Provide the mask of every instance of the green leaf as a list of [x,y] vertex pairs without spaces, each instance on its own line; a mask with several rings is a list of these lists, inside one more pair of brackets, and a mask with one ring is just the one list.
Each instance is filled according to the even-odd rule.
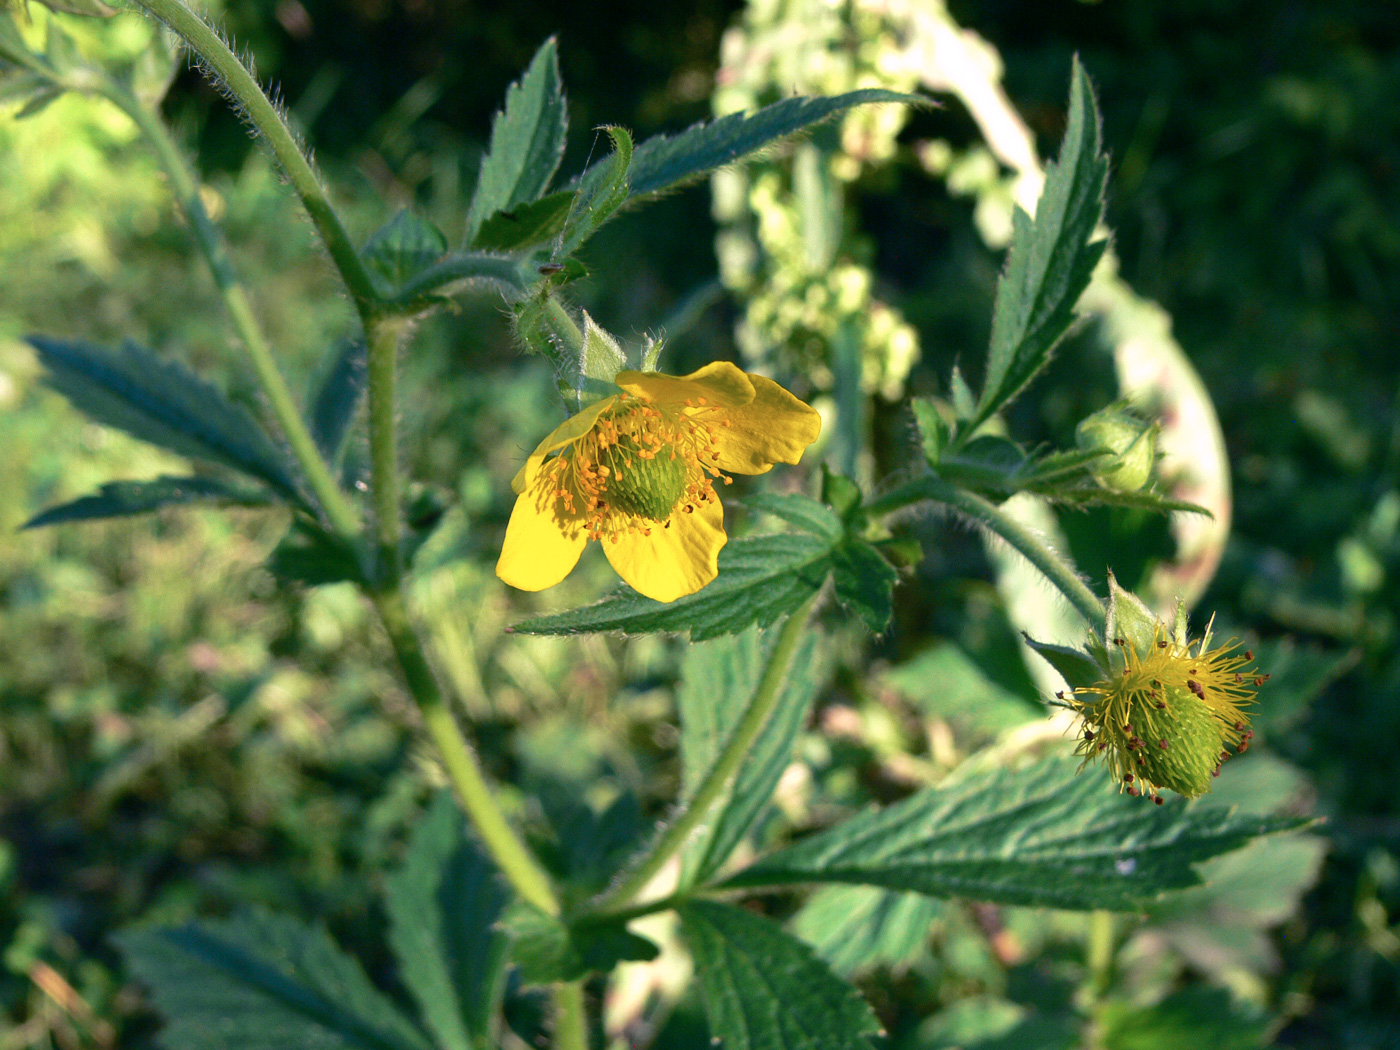
[[788,935],[771,921],[725,904],[695,901],[678,908],[685,938],[694,958],[712,1038],[729,1050],[870,1050],[869,1037],[880,1032],[879,1023],[863,999],[814,955],[808,946]]
[[798,493],[759,492],[746,498],[745,504],[749,509],[777,517],[807,534],[834,541],[839,540],[843,534],[843,525],[838,515],[832,508],[809,497]]
[[845,977],[881,965],[900,967],[926,952],[930,926],[943,910],[943,902],[920,894],[892,892],[875,887],[834,885],[822,888],[812,896],[792,920],[792,932],[807,942],[839,974]]
[[940,641],[881,675],[879,680],[883,686],[894,689],[914,703],[923,715],[944,720],[952,725],[960,742],[973,737],[992,737],[1000,732],[1044,716],[1044,705],[1012,691],[988,676],[977,662],[954,642]]
[[858,486],[853,480],[830,469],[827,464],[822,463],[822,502],[832,507],[844,522],[852,522],[858,517],[862,504],[862,495]]
[[234,487],[216,479],[196,476],[162,476],[150,481],[120,481],[103,484],[98,493],[46,509],[26,522],[21,528],[28,529],[70,522],[115,518],[143,514],[169,506],[203,503],[243,506],[264,506],[272,502],[267,492]]
[[754,624],[766,627],[795,610],[823,585],[832,568],[833,544],[830,539],[797,533],[732,540],[719,554],[719,577],[700,591],[667,604],[645,598],[626,588],[595,604],[580,609],[527,619],[509,628],[514,633],[558,635],[616,631],[628,634],[689,631],[695,641],[739,632]]
[[556,917],[548,915],[527,902],[517,900],[507,909],[500,926],[511,939],[510,958],[519,968],[522,980],[532,985],[577,980],[594,971],[608,972],[623,961],[650,961],[660,953],[655,943],[629,932],[621,922],[593,922],[570,925]]
[[1021,770],[996,769],[969,773],[951,785],[928,789],[884,809],[866,811],[757,863],[726,881],[729,887],[815,882],[843,882],[1011,904],[1075,909],[1135,910],[1168,891],[1200,883],[1194,863],[1238,848],[1254,837],[1302,826],[1303,819],[1240,815],[1225,807],[1179,803],[1158,807],[1118,792],[1104,768],[1095,765],[1076,775],[1080,762],[1057,756]]
[[1270,1045],[1268,1018],[1255,1006],[1245,1003],[1236,1004],[1226,990],[1196,987],[1177,992],[1151,1006],[1141,1007],[1122,1002],[1109,1002],[1097,1012],[1101,1043],[1105,1050],[1179,1050],[1184,1047],[1208,1047],[1212,1050],[1254,1050]]
[[577,198],[562,231],[556,258],[566,258],[574,254],[628,198],[630,165],[633,157],[633,142],[629,133],[620,127],[606,127],[615,150],[611,157],[590,169],[578,186]]
[[269,557],[268,569],[281,579],[310,586],[317,586],[347,581],[362,582],[363,576],[357,553],[334,535],[309,522],[296,520]]
[[837,547],[834,556],[834,580],[837,599],[850,610],[858,615],[873,632],[879,634],[888,627],[892,617],[892,590],[898,576],[897,571],[869,544],[860,540],[851,540]]
[[[856,105],[876,103],[932,104],[928,98],[877,89],[867,89],[829,97],[794,97],[769,105],[750,115],[731,114],[708,123],[698,123],[673,137],[661,135],[647,139],[637,149],[629,175],[630,195],[635,198],[653,195],[693,181],[711,170],[728,165],[772,143],[812,127]],[[607,177],[601,162],[592,166],[577,181],[585,191]]]
[[159,1039],[172,1050],[284,1050],[292,1046],[347,1050],[430,1050],[427,1041],[369,981],[357,962],[342,951],[325,932],[287,916],[255,915],[230,920],[190,923],[180,927],[130,930],[115,937],[133,974],[150,987],[156,1004],[168,1022]]
[[953,421],[952,408],[933,399],[916,397],[911,400],[911,407],[925,460],[932,466],[937,466],[951,437]]
[[[823,673],[816,634],[807,635],[791,663],[776,706],[738,770],[726,799],[687,846],[685,885],[704,882],[722,866],[767,805],[789,763]],[[690,646],[682,666],[682,685],[678,696],[681,724],[683,796],[689,798],[715,762],[749,706],[766,662],[766,647],[756,627],[741,634]]]
[[365,343],[353,340],[341,340],[330,368],[314,396],[310,408],[310,430],[319,450],[326,459],[333,462],[339,457],[351,424],[364,396],[367,377],[367,356]]
[[36,0],[41,4],[53,11],[83,16],[110,18],[117,13],[117,9],[97,0]]
[[465,835],[462,813],[449,792],[441,790],[414,832],[402,867],[385,880],[385,902],[390,921],[389,939],[404,982],[419,1007],[420,1013],[442,1050],[487,1050],[495,1045],[495,1018],[504,988],[505,963],[510,945],[507,936],[494,927],[509,897],[491,864]]
[[543,244],[561,233],[577,198],[577,191],[560,191],[537,200],[522,203],[511,209],[498,211],[484,222],[471,243],[474,248],[487,251],[513,251]]
[[497,213],[537,199],[544,193],[562,158],[567,128],[567,108],[559,70],[556,39],[551,37],[541,45],[521,79],[508,87],[504,108],[494,119],[488,152],[483,158],[467,221],[467,242],[474,245],[486,221]]
[[1067,126],[1057,163],[1049,163],[1034,222],[1018,208],[1014,217],[1014,233],[1005,270],[997,289],[985,386],[968,426],[968,433],[1013,399],[1048,363],[1055,346],[1073,323],[1073,309],[1107,245],[1107,240],[1089,241],[1102,219],[1108,162],[1102,151],[1099,114],[1089,79],[1076,58],[1074,63]]
[[360,253],[368,267],[388,282],[392,289],[396,289],[412,278],[438,261],[449,251],[446,236],[430,222],[405,207],[366,241]]
[[28,338],[48,372],[47,382],[80,410],[98,422],[125,431],[142,440],[188,457],[218,462],[263,481],[283,493],[300,498],[288,461],[247,410],[231,402],[217,389],[178,362],[165,359],[129,340],[114,352],[85,342],[33,336]]

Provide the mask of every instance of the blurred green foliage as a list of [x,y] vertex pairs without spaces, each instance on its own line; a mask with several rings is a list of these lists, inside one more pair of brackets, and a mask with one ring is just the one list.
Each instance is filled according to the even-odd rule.
[[[1182,1048],[1182,1019],[1218,1018],[1210,1045],[1366,1048],[1400,1045],[1400,815],[1395,790],[1400,722],[1400,423],[1394,377],[1400,370],[1400,13],[1366,1],[967,2],[949,9],[1002,50],[1008,92],[1047,148],[1062,133],[1064,73],[1075,50],[1097,81],[1114,158],[1109,214],[1125,279],[1164,306],[1217,404],[1233,466],[1236,521],[1220,572],[1205,600],[1276,674],[1259,707],[1260,753],[1226,767],[1218,792],[1257,811],[1312,808],[1326,816],[1325,845],[1266,841],[1214,862],[1214,883],[1120,926],[1114,993],[1096,1037],[1108,1048]],[[243,900],[319,918],[392,990],[378,891],[440,779],[363,606],[343,585],[285,595],[261,566],[287,522],[267,513],[177,512],[135,521],[17,533],[33,512],[115,477],[156,477],[176,461],[84,421],[44,387],[22,333],[147,342],[252,398],[213,290],[152,162],[126,118],[97,101],[65,97],[28,119],[0,118],[0,687],[0,1047],[148,1046],[156,1022],[118,966],[109,933],[133,922],[222,913]],[[610,578],[599,557],[545,598],[507,593],[491,574],[520,456],[554,420],[551,376],[514,353],[496,304],[484,299],[430,323],[405,369],[412,471],[449,494],[453,507],[419,562],[415,600],[452,611],[433,641],[491,770],[547,804],[506,798],[558,868],[597,865],[588,836],[601,826],[628,843],[676,792],[675,644],[507,636],[521,612],[563,609],[595,595]],[[738,4],[484,7],[370,0],[235,0],[225,8],[228,28],[282,87],[361,238],[409,202],[454,237],[500,90],[556,31],[576,129],[614,120],[645,134],[706,116],[723,31]],[[776,804],[797,827],[938,778],[975,747],[1040,719],[1038,697],[980,543],[949,522],[921,522],[928,557],[896,593],[895,627],[877,641],[846,630],[831,643],[833,677]],[[888,937],[858,980],[898,1047],[1074,1046],[1059,1020],[1092,983],[1083,917],[948,903],[916,916],[931,927],[921,944]],[[977,133],[963,110],[912,113],[893,163],[845,188],[877,291],[917,330],[922,358],[907,375],[912,392],[933,394],[953,363],[981,350],[999,259],[979,239],[971,204],[922,172],[909,146],[934,137],[966,147]],[[216,93],[186,69],[164,106],[203,165],[208,208],[224,225],[270,337],[299,389],[323,372],[351,316],[291,199]],[[736,304],[693,298],[715,271],[707,194],[692,190],[604,231],[586,253],[600,262],[580,297],[611,330],[641,333],[672,317],[671,371],[735,353]],[[1089,331],[1017,409],[1017,431],[1072,445],[1074,421],[1117,395],[1108,361]],[[1119,572],[1128,581],[1170,550],[1162,522],[1115,509],[1066,518],[1069,545],[1085,567],[1132,547],[1145,563]],[[67,23],[90,55],[121,64],[152,43],[143,22]],[[872,403],[873,456],[887,467],[905,455],[909,427],[894,383]],[[706,1044],[695,1002],[682,998],[656,1036],[658,1047]],[[514,994],[506,1017],[525,1039],[538,1030],[538,1004]],[[569,175],[606,145],[577,129],[563,169]],[[816,896],[795,914],[799,932],[842,903]],[[907,901],[846,901],[909,923]]]

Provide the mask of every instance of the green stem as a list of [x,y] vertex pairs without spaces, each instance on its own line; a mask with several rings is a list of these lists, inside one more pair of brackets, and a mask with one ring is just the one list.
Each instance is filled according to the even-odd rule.
[[1102,909],[1090,913],[1087,946],[1087,978],[1085,986],[1089,1002],[1096,1002],[1106,993],[1111,984],[1114,956],[1115,922],[1113,914]]
[[465,280],[487,280],[506,286],[512,291],[522,295],[530,290],[532,284],[529,273],[518,258],[487,253],[463,252],[452,254],[416,274],[406,282],[386,304],[386,308],[409,312],[431,305],[431,293],[446,285]]
[[367,335],[368,428],[371,465],[371,490],[375,516],[377,578],[385,588],[396,588],[402,574],[400,551],[400,480],[397,442],[396,387],[397,354],[406,321],[379,319],[369,325]]
[[631,903],[664,866],[684,845],[726,790],[778,702],[786,673],[806,626],[809,612],[817,598],[815,594],[788,617],[779,633],[753,697],[721,754],[696,790],[684,812],[668,826],[647,857],[636,867],[625,874],[600,903],[600,909]]
[[589,1045],[587,1017],[582,982],[556,983],[551,989],[554,1003],[555,1050],[588,1050]]
[[169,180],[173,194],[187,216],[234,327],[246,349],[270,410],[318,503],[335,532],[347,540],[356,540],[360,526],[359,512],[341,490],[313,438],[258,323],[247,294],[235,270],[222,237],[204,207],[193,171],[157,113],[141,104],[131,93],[112,79],[103,76],[87,84],[123,110],[146,136]]
[[235,101],[244,116],[261,135],[300,198],[364,321],[373,313],[378,297],[371,277],[344,228],[316,174],[283,117],[225,41],[181,0],[135,0],[136,4],[173,30],[199,57]]
[[425,728],[436,745],[446,771],[485,848],[521,898],[550,915],[559,915],[560,906],[546,874],[512,829],[494,797],[477,760],[459,728],[413,628],[400,588],[375,591],[372,597],[395,652],[412,696],[418,705]]
[[1106,627],[1106,614],[1104,606],[1066,561],[1040,538],[983,497],[933,476],[926,476],[914,480],[871,502],[866,509],[872,516],[887,514],[927,499],[946,504],[960,511],[997,535],[1039,569],[1101,637]]

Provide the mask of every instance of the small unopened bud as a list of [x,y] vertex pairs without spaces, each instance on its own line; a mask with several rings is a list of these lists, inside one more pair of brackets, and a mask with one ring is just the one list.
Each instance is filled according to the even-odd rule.
[[1106,453],[1089,467],[1091,474],[1105,488],[1125,492],[1139,491],[1149,482],[1156,457],[1159,424],[1145,422],[1119,406],[1109,406],[1081,421],[1076,429],[1076,441],[1079,449]]

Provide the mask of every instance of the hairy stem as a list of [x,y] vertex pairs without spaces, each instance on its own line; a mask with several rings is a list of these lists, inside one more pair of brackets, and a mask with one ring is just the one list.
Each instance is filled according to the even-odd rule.
[[173,30],[201,59],[241,109],[244,116],[261,135],[300,198],[329,253],[363,320],[372,315],[378,298],[373,281],[330,202],[326,192],[293,133],[255,79],[216,31],[180,0],[134,0],[137,5]]
[[869,504],[867,510],[872,515],[884,515],[925,500],[941,502],[958,510],[998,536],[1040,570],[1086,620],[1094,631],[1102,636],[1106,625],[1106,613],[1103,604],[1066,561],[1037,535],[1017,522],[995,505],[981,496],[933,476],[924,476],[904,485]]
[[463,807],[494,862],[521,898],[550,915],[558,915],[561,908],[545,872],[510,826],[494,796],[474,754],[458,726],[411,623],[401,589],[396,587],[375,592],[372,597],[401,667],[410,692],[417,704],[427,731],[437,747],[445,769]]
[[818,596],[813,595],[786,620],[771,651],[752,700],[723,750],[679,817],[668,826],[646,858],[623,876],[600,903],[600,908],[616,907],[633,901],[663,867],[684,845],[726,790],[777,704],[790,663],[805,629],[809,613]]
[[431,294],[444,286],[466,280],[483,280],[503,285],[517,296],[528,292],[532,284],[530,272],[522,267],[521,259],[509,256],[477,252],[463,252],[450,255],[412,276],[385,305],[390,308],[409,311],[431,305]]
[[341,537],[354,542],[360,529],[359,513],[337,484],[311,434],[252,310],[248,296],[235,270],[222,237],[204,207],[193,171],[158,114],[142,105],[134,95],[111,78],[102,77],[92,82],[92,87],[124,111],[146,136],[169,180],[173,194],[187,216],[237,334],[244,345],[272,415],[329,524]]
[[376,560],[376,578],[387,588],[397,587],[401,576],[400,537],[400,480],[397,443],[396,378],[398,348],[407,323],[397,320],[377,319],[368,326],[367,384],[368,388],[368,426],[371,466],[371,490],[375,514]]
[[558,983],[551,988],[554,1005],[554,1050],[588,1050],[589,1044],[587,1018],[582,982]]

